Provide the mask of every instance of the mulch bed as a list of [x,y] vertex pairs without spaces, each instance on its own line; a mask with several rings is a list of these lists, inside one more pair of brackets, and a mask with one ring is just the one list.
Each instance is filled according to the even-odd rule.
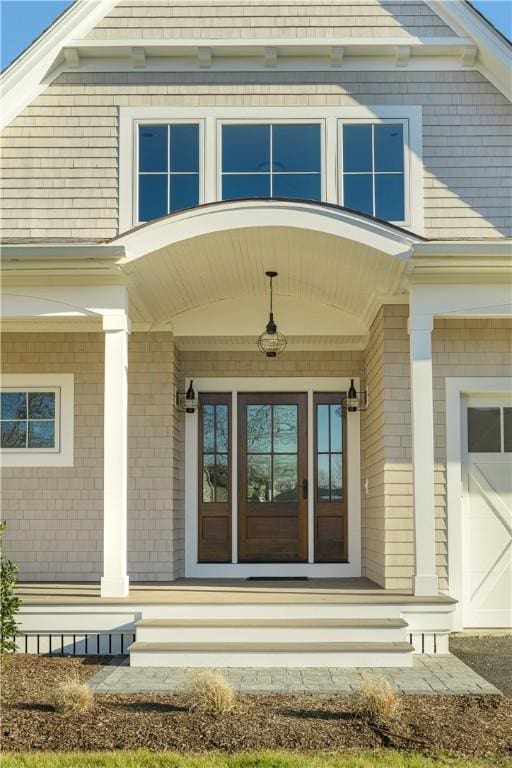
[[512,696],[512,634],[507,635],[485,635],[479,636],[455,635],[450,638],[450,651],[483,677],[492,683],[506,695]]
[[10,658],[2,668],[2,750],[89,750],[136,749],[190,751],[203,752],[213,750],[232,752],[261,750],[334,751],[390,747],[471,757],[512,757],[512,698],[489,696],[403,696],[400,718],[385,727],[390,734],[354,717],[351,697],[327,695],[252,695],[239,697],[235,710],[221,717],[188,712],[180,696],[139,694],[135,695],[97,695],[94,707],[89,713],[80,715],[61,715],[53,712],[48,702],[48,694],[55,683],[70,675],[76,675],[83,680],[101,669],[101,664],[85,659],[17,655]]

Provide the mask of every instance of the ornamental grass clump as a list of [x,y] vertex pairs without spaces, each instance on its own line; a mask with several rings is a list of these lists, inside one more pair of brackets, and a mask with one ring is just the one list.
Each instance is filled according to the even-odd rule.
[[222,715],[233,709],[236,700],[236,696],[228,681],[222,674],[207,670],[202,670],[194,673],[191,679],[186,695],[188,708],[193,711],[209,714]]
[[52,691],[50,697],[50,702],[56,712],[63,714],[82,714],[87,712],[92,708],[94,701],[94,696],[90,689],[76,677],[72,677],[64,680],[57,684]]
[[384,724],[395,718],[398,713],[400,702],[399,697],[385,678],[376,678],[374,679],[366,678],[358,690],[355,695],[355,711],[358,716],[376,724]]

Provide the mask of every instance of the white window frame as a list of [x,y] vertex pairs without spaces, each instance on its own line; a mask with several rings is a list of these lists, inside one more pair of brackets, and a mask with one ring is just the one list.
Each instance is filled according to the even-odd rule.
[[3,374],[0,383],[2,391],[29,391],[55,392],[55,448],[0,448],[0,464],[5,467],[34,467],[73,466],[74,428],[74,374]]
[[405,179],[407,219],[399,225],[418,235],[424,235],[423,171],[422,150],[422,106],[362,106],[293,107],[272,107],[268,106],[248,107],[205,106],[195,107],[119,107],[119,232],[124,233],[139,225],[137,217],[137,140],[139,124],[200,123],[200,204],[220,202],[221,178],[221,166],[220,125],[230,122],[263,123],[323,123],[322,202],[342,206],[342,178],[340,136],[342,122],[365,120],[369,122],[407,122],[406,159]]
[[[246,119],[221,119],[217,120],[217,159],[218,157],[216,178],[217,200],[222,201],[222,182],[223,178],[222,163],[222,131],[224,126],[233,125],[310,125],[312,124],[320,126],[320,202],[326,201],[326,154],[325,150],[326,142],[326,120],[321,118],[285,119],[287,118],[273,119],[262,119]],[[302,172],[296,172],[298,176]],[[260,172],[263,175],[267,172]],[[309,175],[314,175],[311,171]],[[272,177],[272,171],[269,172]]]
[[[194,386],[197,392],[213,392],[231,393],[231,444],[234,448],[231,454],[231,489],[232,557],[229,563],[200,563],[198,553],[198,496],[199,492],[198,469],[198,411],[185,417],[185,576],[201,578],[245,578],[251,576],[361,577],[361,474],[360,451],[360,412],[347,413],[347,448],[348,563],[314,563],[314,492],[308,495],[308,563],[238,563],[238,452],[235,448],[238,444],[238,394],[246,392],[297,392],[308,393],[308,477],[314,478],[314,402],[313,397],[315,392],[345,392],[350,385],[351,377],[255,377],[239,378],[228,377],[210,378],[194,378]],[[358,377],[352,377],[358,390],[360,385]],[[184,383],[187,388],[191,380],[187,378]]]
[[[146,224],[151,222],[139,220],[139,126],[148,125],[162,125],[169,126],[183,124],[189,124],[198,125],[199,131],[199,204],[203,204],[204,198],[204,120],[195,118],[193,119],[174,119],[156,118],[154,119],[135,119],[133,122],[133,171],[134,175],[133,182],[132,207],[133,205],[132,216],[133,226],[138,226]],[[171,174],[169,167],[165,173],[169,182]]]
[[[338,122],[339,166],[339,199],[344,206],[344,178],[343,155],[343,129],[345,125],[364,125],[401,124],[403,128],[404,156],[404,169],[403,173],[404,183],[404,218],[400,220],[394,220],[389,222],[398,226],[405,227],[409,225],[411,217],[411,204],[410,197],[411,193],[410,162],[409,120],[405,118],[341,118]],[[373,208],[375,211],[375,179],[377,174],[382,172],[375,172],[375,152],[374,143],[372,139],[372,168],[371,173],[373,185]],[[350,173],[350,175],[359,175],[356,173]],[[389,175],[393,175],[391,171]]]

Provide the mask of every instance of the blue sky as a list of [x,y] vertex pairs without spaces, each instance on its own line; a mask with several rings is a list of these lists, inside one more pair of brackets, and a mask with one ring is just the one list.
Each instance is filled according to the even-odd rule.
[[[0,0],[0,25],[1,29],[0,44],[0,68],[4,68],[42,32],[59,15],[72,4],[69,0]],[[482,13],[504,34],[512,40],[512,0],[474,0],[473,4]]]

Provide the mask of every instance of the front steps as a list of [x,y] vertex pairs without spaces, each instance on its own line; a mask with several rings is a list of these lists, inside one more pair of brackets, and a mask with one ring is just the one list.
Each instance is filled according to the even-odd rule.
[[[413,647],[408,642],[408,624],[399,616],[363,618],[340,616],[315,617],[315,606],[309,606],[308,615],[269,618],[251,614],[250,606],[245,605],[239,618],[225,616],[225,611],[218,611],[218,617],[200,617],[202,606],[196,606],[199,616],[191,619],[186,610],[182,618],[143,618],[136,623],[136,640],[129,648],[131,666],[176,667],[411,667]],[[292,606],[281,606],[281,615],[293,614]],[[352,606],[352,613],[357,614],[362,606]]]

